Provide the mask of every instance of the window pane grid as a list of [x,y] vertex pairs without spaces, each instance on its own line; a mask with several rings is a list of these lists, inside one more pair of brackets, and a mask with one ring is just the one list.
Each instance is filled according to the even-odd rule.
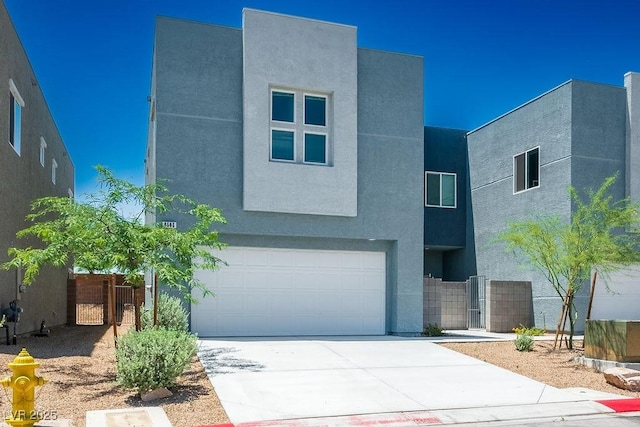
[[330,138],[331,130],[328,124],[329,99],[326,95],[307,93],[303,90],[272,88],[270,94],[271,98],[270,108],[270,160],[297,163],[321,165],[330,165],[331,142]]

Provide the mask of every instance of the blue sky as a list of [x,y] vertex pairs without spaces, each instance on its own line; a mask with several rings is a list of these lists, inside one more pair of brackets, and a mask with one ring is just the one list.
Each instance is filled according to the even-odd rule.
[[241,9],[248,7],[358,26],[358,46],[415,54],[425,57],[425,124],[471,130],[572,78],[622,86],[624,72],[640,70],[640,0],[484,0],[325,0],[321,1],[287,0],[101,0],[4,0],[76,168],[76,195],[96,190],[94,164],[103,164],[114,170],[119,177],[141,184],[143,180],[151,65],[155,16],[162,15],[237,27],[241,27]]

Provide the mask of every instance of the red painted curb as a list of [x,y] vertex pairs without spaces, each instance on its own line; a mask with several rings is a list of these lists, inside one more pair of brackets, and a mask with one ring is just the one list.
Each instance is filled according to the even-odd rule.
[[617,412],[640,412],[640,398],[630,398],[628,399],[605,400],[601,400],[595,401]]
[[204,426],[198,427],[312,427],[345,426],[362,427],[377,426],[396,427],[413,425],[418,426],[430,424],[434,425],[438,424],[442,424],[442,421],[431,413],[426,411],[414,411],[410,412],[386,413],[343,416],[310,418],[248,422],[244,422],[236,424],[223,424]]

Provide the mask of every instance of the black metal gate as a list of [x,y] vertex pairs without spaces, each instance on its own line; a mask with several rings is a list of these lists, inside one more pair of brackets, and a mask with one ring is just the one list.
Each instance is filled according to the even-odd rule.
[[124,324],[131,325],[135,324],[134,290],[131,286],[121,285],[115,285],[116,313],[116,320],[117,324]]
[[103,288],[101,284],[85,284],[76,288],[76,304],[75,308],[76,314],[76,324],[81,325],[102,325],[104,320],[103,313]]
[[485,276],[471,276],[466,282],[467,310],[467,329],[483,329],[487,326],[485,324],[486,304],[486,295]]

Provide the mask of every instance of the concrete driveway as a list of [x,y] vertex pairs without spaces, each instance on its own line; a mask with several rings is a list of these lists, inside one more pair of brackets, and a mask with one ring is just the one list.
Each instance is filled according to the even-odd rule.
[[377,337],[281,338],[251,338],[201,340],[200,358],[232,423],[254,422],[272,420],[416,411],[434,411],[446,409],[549,404],[587,400],[572,393],[554,388],[442,347],[424,339],[381,336]]

